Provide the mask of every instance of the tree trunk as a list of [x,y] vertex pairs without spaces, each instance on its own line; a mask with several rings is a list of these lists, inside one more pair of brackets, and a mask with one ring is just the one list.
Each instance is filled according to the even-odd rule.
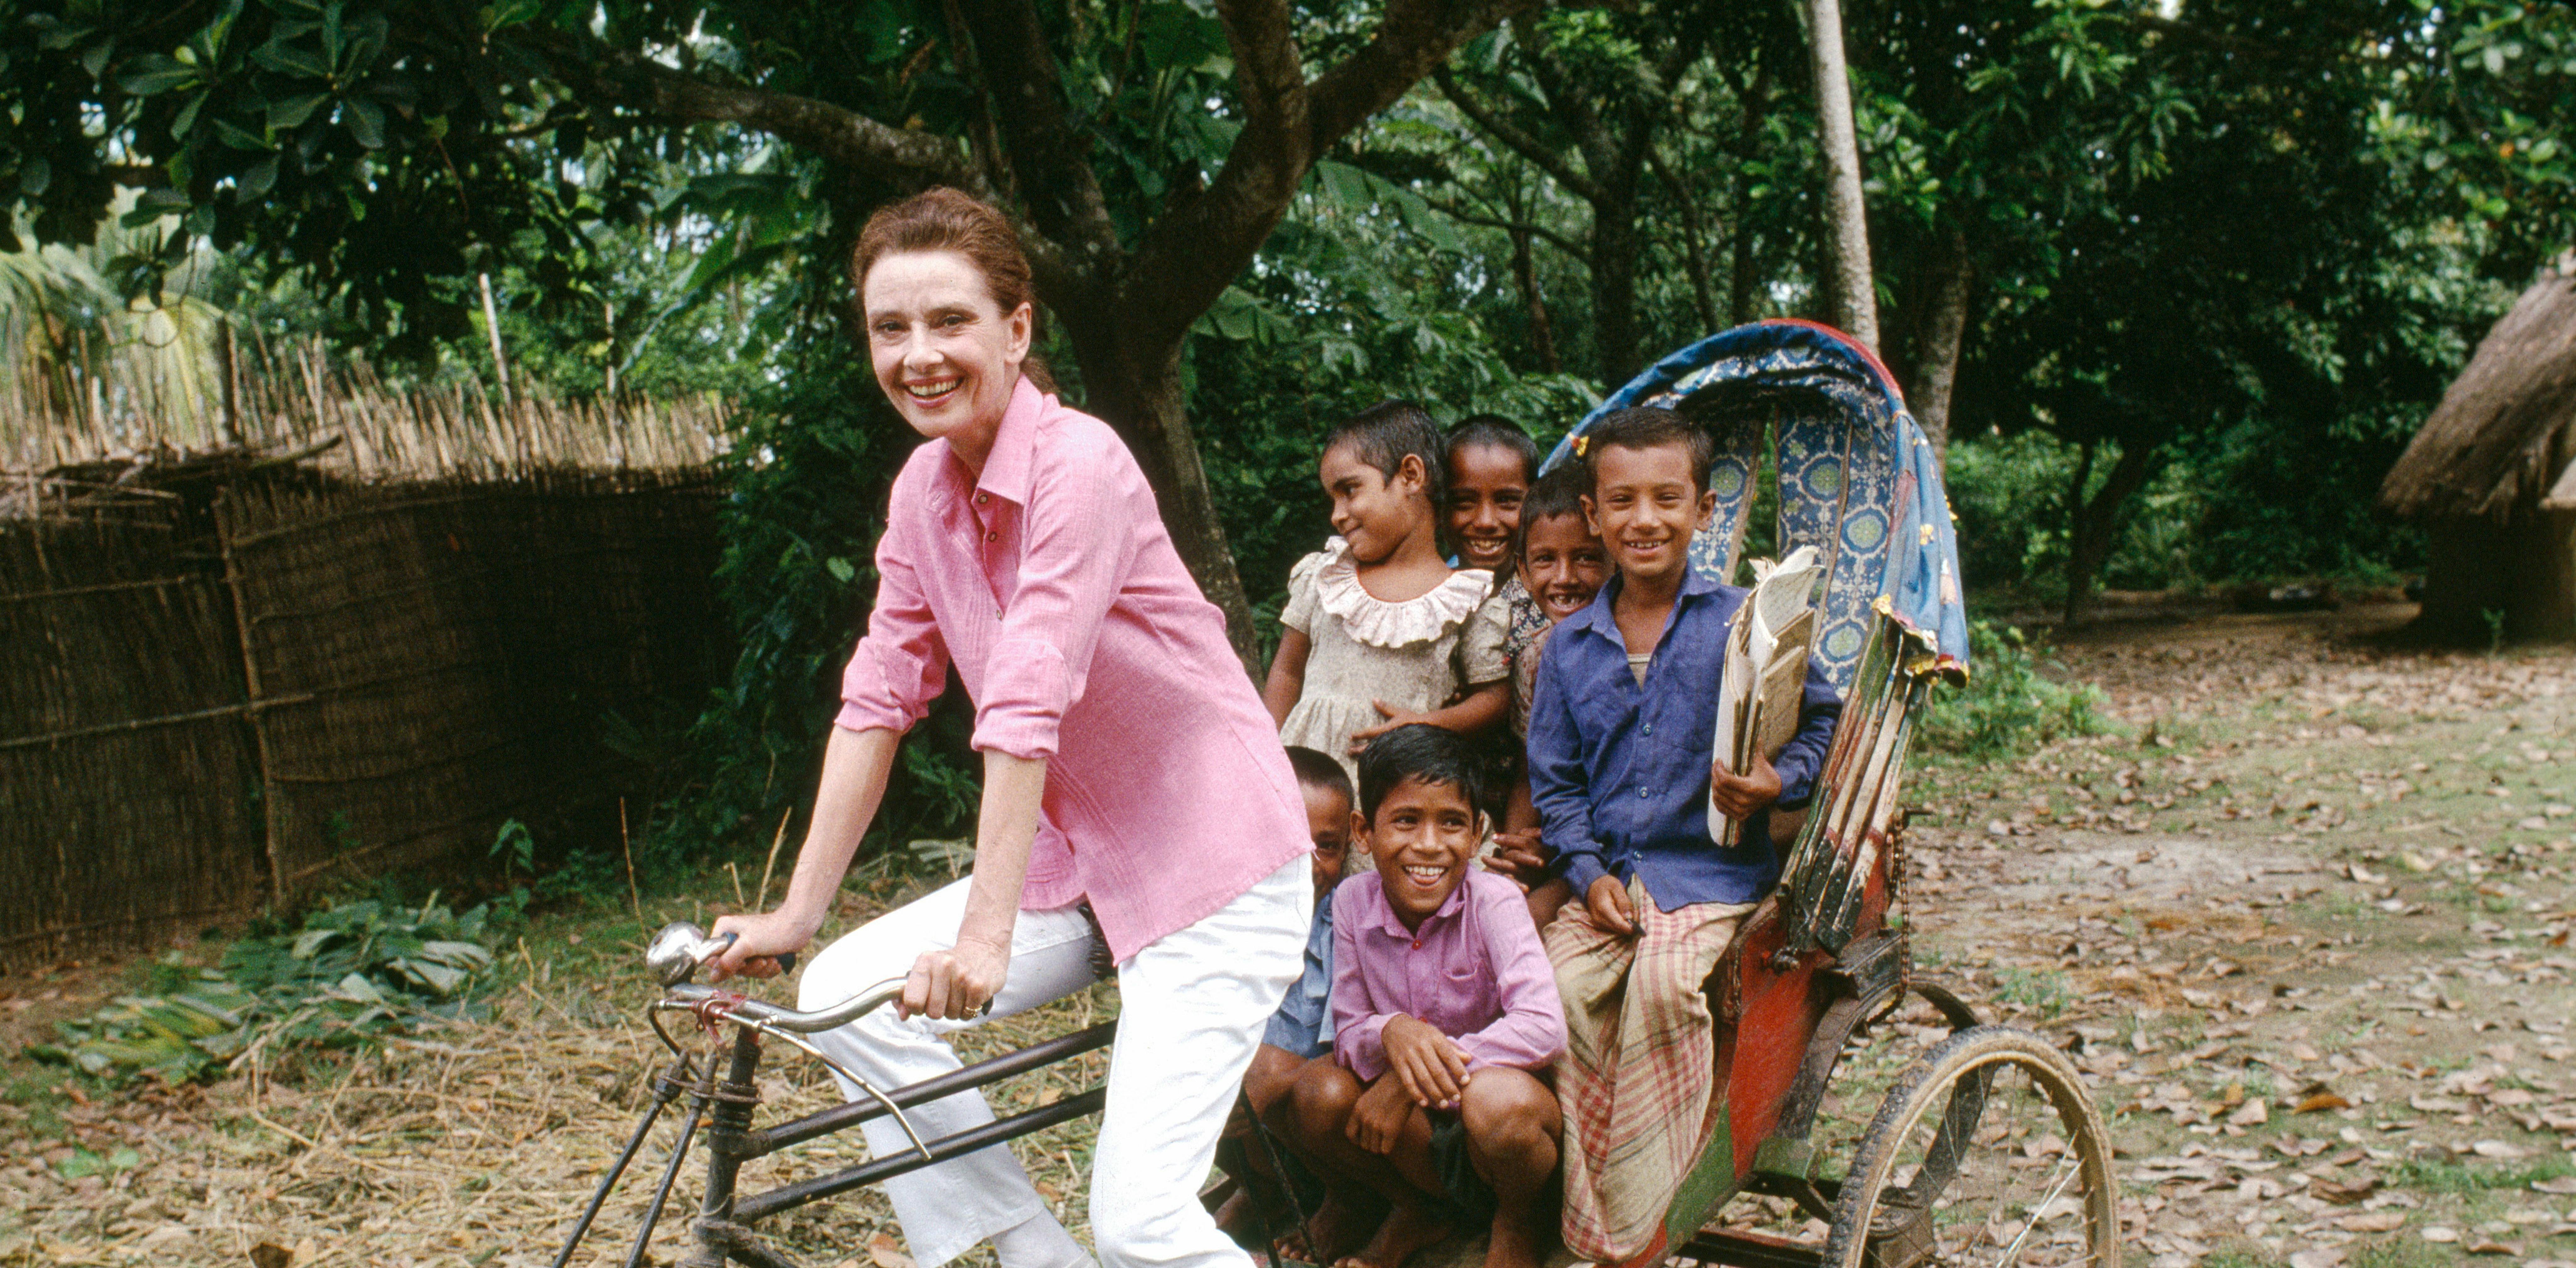
[[[1735,179],[1735,220],[1731,236],[1729,295],[1730,325],[1744,325],[1756,319],[1759,311],[1757,307],[1758,280],[1755,274],[1752,229],[1752,200],[1746,188],[1747,182],[1740,169]],[[1765,59],[1755,76],[1748,92],[1739,95],[1743,116],[1736,155],[1739,164],[1748,161],[1760,146],[1770,104],[1772,76],[1769,60]]]
[[1637,319],[1637,272],[1639,248],[1635,227],[1636,186],[1633,180],[1593,201],[1593,227],[1590,242],[1596,354],[1604,384],[1613,390],[1624,385],[1643,368]]
[[1514,277],[1523,294],[1530,326],[1532,348],[1543,373],[1560,373],[1561,365],[1553,338],[1552,325],[1535,271],[1531,236],[1525,228],[1510,231]]
[[1135,348],[1122,333],[1122,323],[1066,306],[1055,309],[1074,348],[1086,395],[1082,408],[1109,423],[1127,443],[1154,490],[1163,524],[1204,595],[1224,613],[1229,639],[1248,671],[1258,675],[1257,644],[1247,592],[1237,571],[1188,419],[1178,343],[1162,348]]
[[1909,404],[1917,421],[1934,448],[1940,466],[1946,473],[1946,449],[1950,431],[1950,410],[1966,323],[1973,275],[1962,232],[1953,228],[1942,238],[1917,335]]
[[2122,512],[2128,499],[2143,487],[2155,468],[2155,444],[2124,447],[2101,489],[2089,499],[2084,495],[2093,467],[2095,443],[2087,442],[2069,493],[2070,551],[2066,574],[2067,590],[2062,629],[2078,629],[2089,616],[2090,603],[2101,568],[2116,545]]
[[1830,284],[1834,300],[1834,324],[1865,346],[1876,349],[1879,337],[1861,174],[1843,43],[1839,0],[1806,0],[1822,149],[1829,176],[1827,193]]

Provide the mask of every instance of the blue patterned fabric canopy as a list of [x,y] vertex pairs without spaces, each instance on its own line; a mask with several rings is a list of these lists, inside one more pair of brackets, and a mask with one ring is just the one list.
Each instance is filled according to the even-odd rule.
[[1782,552],[1813,544],[1826,564],[1815,658],[1838,689],[1848,692],[1880,600],[1933,654],[1931,668],[1962,681],[1967,675],[1968,643],[1954,532],[1936,457],[1885,369],[1869,351],[1828,326],[1774,319],[1715,334],[1668,355],[1613,394],[1576,426],[1546,459],[1542,471],[1567,460],[1596,419],[1621,408],[1653,405],[1683,412],[1710,429],[1718,444],[1708,481],[1720,504],[1710,528],[1693,538],[1693,568],[1733,584],[1767,439],[1779,481],[1778,539]]

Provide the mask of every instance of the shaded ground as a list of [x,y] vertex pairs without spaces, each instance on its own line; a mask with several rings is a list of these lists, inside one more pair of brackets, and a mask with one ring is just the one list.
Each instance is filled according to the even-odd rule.
[[[2405,612],[2348,608],[2344,613],[2125,623],[2066,652],[2069,670],[2102,686],[2128,734],[2065,742],[2008,767],[1924,769],[1916,783],[1919,961],[1992,1013],[2055,1036],[2088,1071],[2120,1152],[2136,1264],[2388,1268],[2455,1261],[2576,1266],[2576,1081],[2567,1026],[2576,1009],[2576,894],[2576,661],[2562,649],[2488,657],[2391,649],[2361,637]],[[305,1264],[542,1264],[595,1169],[624,1137],[654,1045],[633,1011],[643,1000],[631,916],[545,926],[512,956],[519,976],[490,1020],[343,1064],[309,1063],[206,1089],[76,1102],[56,1072],[17,1061],[0,1131],[20,1146],[0,1169],[0,1264],[244,1263],[265,1242]],[[906,1268],[879,1197],[813,1207],[789,1238],[805,1263]],[[94,1003],[110,979],[90,969],[52,981],[0,980],[0,1022],[13,1028]],[[1837,1081],[1854,1115],[1938,1030],[1900,1015]],[[1043,1191],[1080,1222],[1087,1124],[1022,1143]],[[1114,1004],[1105,990],[979,1040],[986,1045],[1059,1032]],[[1007,1111],[1087,1087],[1092,1067],[1018,1079],[998,1099]],[[780,1061],[766,1092],[795,1112],[829,1099],[811,1066]],[[902,896],[896,881],[856,884],[845,919]],[[793,1178],[847,1163],[809,1151],[761,1178]],[[630,1190],[602,1222],[621,1240],[643,1195]],[[702,915],[674,902],[648,919]]]

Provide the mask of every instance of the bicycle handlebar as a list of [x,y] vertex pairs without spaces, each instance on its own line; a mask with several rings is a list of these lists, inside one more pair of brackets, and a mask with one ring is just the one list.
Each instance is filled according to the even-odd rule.
[[[809,1012],[789,1009],[755,999],[742,998],[724,1010],[733,1019],[795,1033],[807,1034],[836,1029],[898,998],[906,981],[900,977],[877,983],[833,1007]],[[664,1005],[685,1010],[724,994],[712,986],[683,983],[669,988]]]

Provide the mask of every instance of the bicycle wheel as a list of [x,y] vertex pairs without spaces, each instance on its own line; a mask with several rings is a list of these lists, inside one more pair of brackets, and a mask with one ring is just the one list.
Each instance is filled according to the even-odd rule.
[[2108,1137],[2075,1068],[2040,1036],[2008,1027],[1981,1026],[1959,1032],[1931,1051],[1890,1091],[1860,1146],[1838,1195],[1836,1215],[1821,1258],[1822,1268],[2015,1268],[2119,1268],[2119,1224]]

